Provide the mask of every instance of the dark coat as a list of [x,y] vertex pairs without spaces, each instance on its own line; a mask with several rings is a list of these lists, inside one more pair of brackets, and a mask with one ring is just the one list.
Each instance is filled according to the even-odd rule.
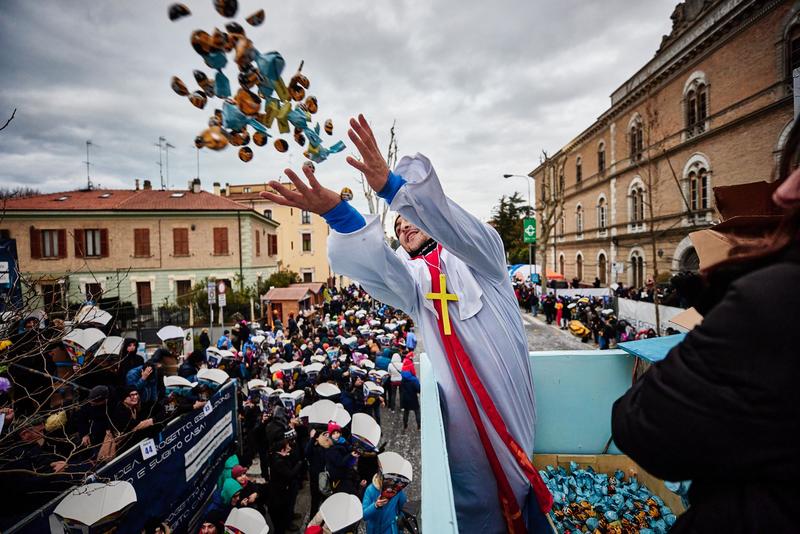
[[402,379],[399,390],[400,394],[400,405],[401,409],[414,410],[418,410],[420,407],[418,396],[420,389],[420,383],[417,377],[413,375],[410,371],[404,371],[401,373]]
[[797,244],[776,262],[742,276],[730,285],[719,303],[707,312],[703,321],[664,360],[654,365],[613,407],[612,422],[613,437],[619,448],[653,475],[670,481],[693,480],[689,495],[691,507],[680,517],[670,533],[707,532],[745,533],[797,531],[796,504],[800,499],[800,487],[796,484],[800,473],[796,440],[790,436],[800,434],[800,390],[797,386],[800,364],[796,335],[796,307],[800,299],[800,248]]

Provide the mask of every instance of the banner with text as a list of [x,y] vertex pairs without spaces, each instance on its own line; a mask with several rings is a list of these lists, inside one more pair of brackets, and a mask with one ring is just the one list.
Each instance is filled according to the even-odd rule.
[[[197,532],[203,512],[237,436],[236,383],[231,381],[211,398],[205,407],[194,411],[174,421],[159,434],[158,438],[145,440],[126,451],[96,473],[94,482],[127,481],[135,488],[137,502],[125,513],[114,521],[117,534],[140,534],[148,521],[155,519],[167,523],[174,532]],[[51,515],[63,496],[12,529],[13,532],[65,532],[57,515]]]
[[[655,305],[649,302],[636,301],[619,297],[618,302],[618,319],[627,321],[634,327],[637,332],[644,329],[655,328],[656,323],[655,312]],[[675,327],[669,321],[684,310],[683,309],[669,306],[659,305],[659,317],[661,325],[662,336],[668,327]]]

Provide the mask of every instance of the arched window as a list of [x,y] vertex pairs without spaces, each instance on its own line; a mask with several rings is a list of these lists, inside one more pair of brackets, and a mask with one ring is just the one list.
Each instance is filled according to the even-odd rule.
[[637,114],[631,121],[628,129],[629,147],[629,155],[631,163],[632,163],[642,160],[643,148],[643,128],[641,119]]
[[576,184],[580,184],[582,181],[582,159],[579,155],[576,160]]
[[602,174],[605,170],[606,166],[605,151],[605,144],[601,141],[598,147],[597,159],[598,173]]
[[634,250],[631,254],[630,259],[630,273],[629,277],[631,286],[638,289],[644,287],[644,260],[642,255],[638,250]]
[[684,99],[685,121],[686,133],[687,137],[692,137],[705,131],[707,126],[708,108],[708,85],[704,73],[699,71],[692,74],[686,83],[684,89]]
[[563,275],[565,274],[565,258],[562,252],[559,257],[559,273]]
[[564,174],[563,169],[562,169],[559,175],[558,190],[559,194],[563,194],[565,189],[565,178]]
[[578,281],[583,279],[583,257],[581,253],[578,253],[576,257],[576,267]]
[[604,253],[600,253],[598,257],[598,277],[600,281],[601,287],[605,287],[607,284],[607,279],[606,275],[607,263],[606,257]]
[[601,196],[598,201],[597,208],[597,220],[598,230],[601,232],[605,232],[607,228],[607,205],[605,197]]
[[561,237],[564,238],[562,237],[566,234],[565,225],[565,216],[562,214],[559,221],[559,232]]
[[800,16],[797,16],[790,26],[786,35],[786,57],[787,79],[790,81],[789,86],[791,89],[792,85],[793,73],[795,69],[800,68]]
[[685,192],[689,205],[688,207],[691,212],[706,210],[710,208],[710,166],[707,157],[701,153],[696,153],[688,160],[683,172],[685,187]]
[[629,218],[631,230],[639,230],[643,228],[645,213],[645,191],[640,178],[636,177],[631,183],[628,190],[629,206]]
[[579,204],[576,209],[576,238],[581,238],[583,233],[583,213],[582,206]]

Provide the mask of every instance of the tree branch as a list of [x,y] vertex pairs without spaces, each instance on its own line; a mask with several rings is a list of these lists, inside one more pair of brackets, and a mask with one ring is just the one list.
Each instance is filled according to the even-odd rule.
[[14,119],[17,108],[14,108],[14,109],[11,116],[1,128],[0,126],[0,131],[1,131],[7,127],[11,122]]

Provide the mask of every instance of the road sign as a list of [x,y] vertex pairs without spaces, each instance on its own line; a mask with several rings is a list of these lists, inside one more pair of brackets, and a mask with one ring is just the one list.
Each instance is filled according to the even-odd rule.
[[523,235],[524,243],[529,244],[536,244],[536,218],[525,218],[523,222]]
[[226,297],[225,293],[220,293],[218,296],[218,303],[220,307],[225,307],[226,305]]
[[213,281],[209,281],[207,284],[208,304],[211,305],[216,301],[216,297],[215,284]]
[[224,281],[220,281],[217,286],[218,293],[223,294],[225,294],[226,290],[226,286]]

